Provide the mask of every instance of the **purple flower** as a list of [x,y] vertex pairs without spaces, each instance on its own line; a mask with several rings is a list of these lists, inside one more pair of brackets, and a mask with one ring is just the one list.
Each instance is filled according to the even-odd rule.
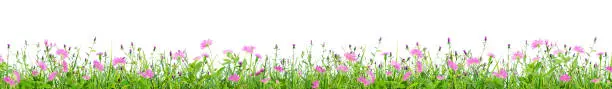
[[63,66],[62,71],[64,72],[68,72],[68,65],[66,61],[64,60],[62,63],[62,68]]
[[90,76],[86,75],[85,75],[81,77],[85,80],[89,80],[90,78]]
[[125,57],[115,57],[113,60],[113,66],[117,65],[118,64],[125,64],[126,62]]
[[411,75],[413,73],[409,72],[406,72],[403,76],[402,81],[406,81]]
[[279,72],[284,72],[284,71],[283,67],[279,66],[275,66],[274,69]]
[[208,39],[209,40],[203,40],[200,45],[201,47],[201,49],[203,49],[211,45],[212,44],[212,40]]
[[57,72],[51,72],[53,73],[49,74],[48,79],[50,81],[54,80],[57,74]]
[[326,70],[320,66],[316,66],[315,70],[320,73],[324,73]]
[[497,72],[492,73],[496,76],[496,77],[505,79],[506,77],[507,79],[508,75],[506,71],[507,70],[501,69]]
[[514,53],[512,57],[513,60],[520,59],[521,59],[525,56],[524,55],[521,51],[518,51],[514,52]]
[[229,75],[228,80],[235,82],[238,82],[240,80],[240,76],[236,74],[234,74],[230,76]]
[[174,52],[173,59],[177,60],[176,59],[180,58],[184,58],[185,56],[185,52],[181,50],[178,50],[175,54]]
[[339,70],[343,72],[348,72],[348,67],[343,65],[338,65],[337,70]]
[[315,80],[317,81],[312,82],[312,88],[316,88],[314,89],[319,88],[319,80]]
[[536,40],[532,41],[531,45],[532,49],[534,49],[538,47],[539,47],[539,46],[544,44],[544,41],[540,39],[538,40]]
[[244,51],[248,53],[251,53],[252,54],[255,48],[254,46],[245,46],[241,49]]
[[344,56],[345,57],[350,61],[355,62],[357,60],[356,55],[357,54],[350,52],[352,53],[345,53]]
[[456,71],[457,69],[458,71],[458,67],[457,64],[449,60],[450,61],[446,61],[448,62],[448,66],[452,69]]
[[104,71],[104,67],[98,60],[94,60],[94,65],[93,63],[94,68],[95,68],[100,71]]
[[13,81],[15,80],[13,80],[8,76],[6,76],[2,79],[11,86],[15,86],[17,84]]
[[256,58],[261,59],[262,57],[262,55],[258,53],[255,54]]
[[263,82],[261,83],[267,84],[267,82],[271,79],[269,78],[265,78],[259,81]]
[[412,49],[410,52],[411,55],[416,56],[418,57],[416,58],[422,58],[423,56],[423,52],[421,50],[417,49]]
[[391,65],[397,70],[401,70],[401,64],[396,61],[391,61]]
[[144,72],[140,72],[139,74],[143,77],[149,79],[153,77],[154,75],[153,71],[150,69],[148,69]]
[[422,62],[421,61],[417,61],[416,65],[416,69],[417,73],[421,73],[423,71],[422,68]]
[[37,64],[43,71],[47,70],[47,66],[44,61],[38,61]]
[[480,60],[478,58],[474,57],[471,58],[467,59],[469,60],[466,60],[468,65],[476,64],[480,63]]
[[68,52],[66,50],[62,49],[58,49],[56,52],[56,54],[61,56],[63,58],[67,58],[68,56]]
[[568,76],[568,74],[563,74],[565,75],[562,75],[558,78],[562,81],[565,82],[569,82],[571,78],[572,77]]
[[612,67],[611,66],[607,66],[605,69],[610,72],[612,72]]
[[489,57],[494,58],[495,58],[495,54],[494,54],[491,52],[489,52],[488,55]]
[[444,76],[440,75],[439,74],[436,78],[439,80],[444,80],[446,78]]
[[579,53],[584,53],[584,48],[583,48],[580,46],[574,46],[574,51],[578,52]]

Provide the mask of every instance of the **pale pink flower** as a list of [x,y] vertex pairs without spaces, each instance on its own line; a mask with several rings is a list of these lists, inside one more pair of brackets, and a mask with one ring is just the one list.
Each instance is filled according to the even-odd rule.
[[48,79],[50,81],[54,80],[57,74],[57,72],[51,72],[53,73],[49,74]]
[[354,62],[357,60],[356,55],[357,54],[350,52],[352,53],[345,53],[344,56],[345,58],[346,56],[347,60]]
[[312,82],[312,88],[316,88],[314,89],[319,88],[319,80],[315,80],[317,81]]
[[199,61],[197,60],[202,59],[202,56],[198,56],[192,59],[195,61]]
[[519,51],[518,51],[514,52],[514,53],[512,57],[513,60],[520,59],[522,59],[524,56],[523,52]]
[[173,60],[174,58],[175,60],[181,58],[185,58],[185,52],[182,50],[178,50],[178,51],[174,53],[175,54],[171,56],[173,56]]
[[532,61],[537,61],[541,59],[541,57],[539,56],[537,56],[533,58]]
[[149,79],[153,77],[154,75],[153,71],[150,69],[148,69],[144,72],[140,72],[139,74],[143,77]]
[[496,76],[496,77],[505,79],[506,77],[507,79],[508,75],[506,71],[507,70],[501,69],[497,72],[492,73]]
[[388,76],[392,75],[392,72],[391,71],[387,71],[384,73]]
[[279,84],[280,83],[279,80],[276,80],[276,84]]
[[348,71],[348,67],[343,65],[338,65],[337,70],[339,70],[343,72],[347,72]]
[[63,58],[67,58],[68,56],[68,52],[66,50],[62,49],[58,49],[56,52],[56,54],[61,56]]
[[201,57],[208,58],[210,57],[210,54],[206,53],[203,53]]
[[200,45],[201,47],[201,49],[203,49],[211,45],[212,44],[212,40],[210,39],[206,40],[203,40]]
[[232,50],[228,49],[227,49],[222,52],[225,54],[232,53]]
[[20,75],[17,71],[13,71],[13,75],[14,73],[16,83],[19,83],[21,79]]
[[553,50],[554,55],[556,55],[566,52],[563,50],[558,49],[554,51]]
[[39,75],[39,72],[35,70],[33,72],[32,70],[32,75],[35,76]]
[[410,77],[412,73],[410,72],[406,72],[403,76],[402,80],[405,81],[409,78],[410,78]]
[[401,64],[396,61],[391,61],[391,65],[397,70],[401,70]]
[[539,46],[544,44],[544,41],[540,39],[538,40],[536,40],[532,41],[531,47],[533,48],[531,49],[534,49],[538,47],[539,47]]
[[579,53],[584,53],[584,48],[583,48],[580,46],[574,46],[574,49],[573,50]]
[[491,52],[489,52],[488,55],[489,57],[494,58],[495,58],[495,54],[494,54]]
[[81,77],[85,80],[89,80],[90,78],[90,76],[86,75],[85,75]]
[[591,82],[593,83],[597,83],[601,80],[599,79],[595,78],[597,79],[592,79]]
[[284,72],[283,66],[282,68],[279,64],[279,66],[275,66],[274,69],[279,72]]
[[449,60],[450,61],[446,61],[448,62],[448,66],[452,69],[456,71],[457,69],[458,71],[458,65],[455,63]]
[[64,72],[68,72],[68,65],[66,61],[64,60],[62,63],[62,71]]
[[421,50],[417,49],[413,49],[410,51],[411,55],[416,56],[418,57],[416,58],[422,58],[423,56],[423,52]]
[[562,75],[558,78],[562,81],[565,82],[569,82],[571,78],[572,77],[568,76],[568,74],[563,74],[565,75]]
[[240,76],[236,74],[230,76],[229,75],[228,80],[235,82],[238,82],[240,80]]
[[371,84],[371,81],[362,76],[357,79],[357,80],[362,83],[363,83],[363,85],[367,86]]
[[94,60],[94,66],[93,64],[94,68],[95,68],[100,71],[104,71],[104,67],[98,60]]
[[4,59],[2,55],[0,55],[0,63],[4,62]]
[[47,70],[47,66],[45,62],[43,61],[38,61],[37,64],[43,71]]
[[320,73],[324,73],[326,71],[323,67],[319,66],[317,66],[316,65],[315,70]]
[[126,62],[125,57],[115,57],[113,60],[113,66],[117,65],[118,64],[125,64]]
[[[602,56],[605,52],[599,52],[596,54],[597,56]],[[1,56],[0,56],[1,57]],[[1,59],[1,58],[0,59]]]
[[255,54],[256,58],[261,59],[262,57],[262,55],[258,53]]
[[416,65],[416,69],[417,73],[421,73],[423,71],[422,66],[422,62],[421,61],[417,61]]
[[436,78],[439,80],[444,80],[446,78],[444,76],[440,75],[439,74]]
[[271,78],[265,78],[259,81],[263,82],[261,83],[267,84],[270,79]]
[[254,46],[244,46],[242,50],[248,52],[246,53],[251,53],[252,54],[255,48]]
[[466,59],[468,65],[476,64],[480,63],[480,62],[479,58],[473,57],[471,59],[470,57],[467,61]]

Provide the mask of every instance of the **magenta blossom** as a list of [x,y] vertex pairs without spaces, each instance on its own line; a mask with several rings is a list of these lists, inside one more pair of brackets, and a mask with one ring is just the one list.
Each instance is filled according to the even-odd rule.
[[232,50],[228,49],[227,49],[222,52],[225,54],[232,53]]
[[94,60],[94,65],[93,63],[94,68],[95,68],[100,71],[104,71],[104,67],[98,60]]
[[174,53],[175,54],[171,56],[173,56],[173,60],[174,58],[175,60],[181,58],[185,58],[185,52],[181,50],[178,50],[178,51]]
[[255,55],[257,59],[261,59],[262,57],[262,55],[258,53],[255,54]]
[[66,61],[64,60],[62,63],[62,71],[64,72],[68,72],[68,65]]
[[245,46],[241,49],[244,51],[248,53],[251,53],[252,54],[255,48],[254,46]]
[[417,49],[412,49],[410,52],[411,55],[416,56],[418,57],[416,58],[422,58],[423,56],[423,52],[421,50]]
[[257,76],[266,71],[264,70],[266,69],[262,68],[253,75],[256,76]]
[[579,53],[584,53],[584,48],[583,48],[580,46],[574,46],[574,49],[573,50]]
[[347,60],[354,62],[357,60],[356,55],[357,54],[350,52],[352,53],[345,53],[344,56]]
[[507,70],[501,69],[497,72],[492,73],[496,76],[496,77],[504,79],[508,77],[508,75],[506,71]]
[[209,40],[203,40],[200,45],[201,49],[203,49],[211,45],[212,44],[212,40],[208,39]]
[[410,79],[410,77],[412,73],[410,72],[406,72],[403,76],[402,81],[406,81],[409,77]]
[[384,73],[388,76],[392,75],[392,72],[391,71],[387,71]]
[[541,57],[539,56],[537,56],[533,58],[532,61],[537,61],[541,59]]
[[360,77],[356,80],[360,82],[364,84],[363,85],[367,86],[371,84],[371,81],[362,76]]
[[315,70],[320,73],[324,73],[326,70],[320,66],[316,66]]
[[[597,56],[602,56],[605,52],[599,52],[596,54]],[[1,56],[0,56],[1,57]],[[0,59],[1,59],[1,58]]]
[[15,82],[18,83],[20,82],[21,78],[19,72],[15,71],[13,71],[13,73],[15,77]]
[[238,82],[240,80],[240,76],[236,74],[230,76],[229,75],[228,80],[235,82]]
[[597,78],[596,79],[592,79],[591,82],[593,83],[597,83],[601,80]]
[[607,66],[605,69],[610,72],[612,72],[612,67],[611,66]]
[[558,78],[562,81],[565,82],[569,82],[571,78],[572,77],[568,76],[568,74],[563,74],[565,75],[562,75]]
[[417,61],[416,65],[416,69],[417,73],[421,73],[423,71],[422,66],[422,62],[421,61]]
[[476,64],[480,63],[480,60],[478,58],[474,57],[471,58],[467,59],[469,60],[466,60],[468,65]]
[[275,66],[274,69],[279,72],[284,72],[283,66],[282,68],[279,64],[279,66]]
[[150,69],[148,69],[144,72],[140,72],[139,74],[143,77],[149,79],[153,77],[154,75],[153,71]]
[[347,66],[342,65],[338,65],[337,70],[339,70],[343,72],[348,72],[348,70],[349,70]]
[[81,77],[85,80],[89,80],[91,77],[87,75],[85,75]]
[[448,66],[452,69],[456,71],[457,69],[458,71],[458,65],[455,63],[449,60],[450,61],[446,61],[448,62]]
[[43,71],[47,70],[47,66],[45,62],[43,61],[38,61],[37,64]]
[[54,80],[57,74],[57,72],[51,72],[53,73],[49,74],[48,79],[50,81]]
[[401,70],[401,64],[396,61],[391,61],[391,65],[397,70]]
[[446,78],[444,76],[440,75],[439,74],[436,78],[439,80],[444,80]]
[[117,65],[118,64],[125,64],[126,62],[125,57],[115,57],[113,60],[113,66]]
[[16,85],[15,81],[10,78],[9,76],[6,76],[2,79],[11,86],[15,86]]
[[56,52],[56,54],[61,56],[63,58],[67,58],[68,56],[68,52],[66,50],[62,49],[58,49]]
[[531,49],[534,49],[540,46],[540,45],[544,45],[545,44],[543,40],[539,39],[540,40],[536,40],[532,41],[531,47],[533,48]]
[[512,57],[513,60],[520,59],[522,59],[524,56],[523,52],[519,51],[518,51],[514,52],[514,53]]
[[32,70],[32,75],[35,76],[39,75],[39,72],[35,70],[33,72]]
[[316,88],[314,89],[319,88],[319,80],[315,80],[317,81],[312,82],[312,88]]
[[269,82],[270,78],[265,78],[259,81],[263,82],[261,83],[267,84]]

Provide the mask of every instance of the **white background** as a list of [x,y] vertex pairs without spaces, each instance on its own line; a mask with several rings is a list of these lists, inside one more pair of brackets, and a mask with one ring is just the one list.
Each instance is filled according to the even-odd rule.
[[[398,44],[401,49],[406,44],[413,45],[418,42],[429,47],[436,48],[440,45],[445,45],[447,36],[451,38],[456,49],[469,49],[480,50],[480,43],[484,36],[488,36],[490,41],[490,51],[501,54],[506,52],[505,45],[509,43],[516,44],[512,47],[520,47],[525,40],[548,39],[561,44],[576,45],[591,45],[594,37],[600,38],[596,49],[610,49],[612,38],[608,30],[612,30],[612,1],[606,0],[597,1],[541,0],[513,0],[509,1],[487,0],[463,0],[441,1],[437,0],[413,1],[402,0],[392,1],[374,0],[370,1],[362,0],[307,0],[303,1],[289,0],[251,0],[241,1],[227,0],[195,1],[171,0],[166,1],[158,0],[105,0],[101,1],[77,0],[62,1],[50,0],[33,1],[19,0],[2,0],[0,4],[0,45],[0,50],[6,50],[5,44],[21,45],[25,39],[31,42],[42,42],[45,38],[60,45],[64,44],[88,47],[94,36],[98,37],[99,43],[98,47],[106,47],[113,46],[116,50],[120,44],[129,44],[132,40],[137,45],[149,49],[155,45],[166,50],[187,49],[193,54],[198,54],[201,40],[214,39],[213,51],[219,53],[225,49],[233,49],[236,53],[245,45],[255,45],[257,53],[270,53],[274,44],[279,44],[284,51],[290,51],[290,44],[295,43],[301,49],[310,40],[314,40],[316,45],[326,41],[329,46],[342,53],[347,44],[369,45],[373,46],[379,37],[383,37],[384,51],[394,51]],[[6,51],[0,51],[4,56]]]

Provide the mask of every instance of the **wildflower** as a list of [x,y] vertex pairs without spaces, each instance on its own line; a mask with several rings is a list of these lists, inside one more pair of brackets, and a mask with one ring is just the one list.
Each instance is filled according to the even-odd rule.
[[64,72],[68,72],[68,66],[66,61],[64,60],[62,63],[62,71]]
[[17,71],[13,71],[14,77],[15,75],[15,80],[16,82],[14,83],[19,83],[21,79],[20,75]]
[[192,59],[195,61],[199,61],[197,60],[202,59],[202,56],[198,56]]
[[554,51],[553,50],[554,55],[556,55],[566,52],[564,50],[558,49]]
[[571,78],[571,77],[567,75],[569,74],[563,74],[565,75],[561,75],[559,79],[564,82],[569,82]]
[[271,79],[269,78],[265,78],[259,81],[263,82],[261,83],[267,84],[267,82]]
[[522,59],[524,55],[521,51],[518,51],[514,52],[514,53],[512,57],[513,60],[520,59]]
[[469,60],[466,60],[468,65],[476,64],[480,63],[480,60],[478,58],[474,57],[471,58],[467,59]]
[[125,64],[126,62],[125,57],[115,57],[113,60],[113,66],[117,65],[118,64]]
[[1,64],[4,60],[5,59],[1,56],[3,55],[0,55],[0,62]]
[[533,58],[532,61],[537,61],[542,58],[539,56],[537,56]]
[[422,68],[422,62],[421,61],[417,61],[416,65],[416,69],[417,73],[421,73],[423,71]]
[[279,84],[279,80],[276,80],[276,84]]
[[235,82],[238,82],[240,80],[240,76],[236,74],[229,76],[228,80]]
[[381,53],[381,55],[385,56],[390,54],[392,52],[385,52]]
[[57,74],[57,72],[51,72],[53,73],[49,74],[48,79],[50,81],[54,80]]
[[370,85],[371,83],[369,80],[362,76],[357,79],[357,80],[362,83],[366,86]]
[[173,59],[177,60],[175,59],[177,59],[186,57],[185,56],[185,52],[181,50],[178,50],[175,54],[174,52]]
[[448,62],[448,66],[451,68],[456,71],[457,69],[458,71],[458,67],[457,64],[456,64],[453,62],[449,60],[450,61],[446,61]]
[[423,56],[423,52],[421,50],[417,49],[412,49],[410,52],[411,55],[416,56],[418,57],[416,58],[422,58]]
[[533,50],[534,49],[538,47],[543,44],[544,44],[544,41],[540,39],[541,40],[536,40],[532,41],[532,42],[531,46]]
[[319,80],[315,80],[317,81],[312,82],[312,88],[319,88]]
[[599,79],[595,78],[597,79],[592,79],[591,82],[593,83],[597,83],[601,80]]
[[34,70],[33,72],[32,70],[32,75],[35,76],[36,76],[40,73],[38,71]]
[[402,80],[405,81],[410,77],[412,73],[410,72],[406,72],[403,76]]
[[143,77],[148,79],[153,77],[154,75],[153,71],[150,69],[148,69],[144,72],[140,72],[139,74]]
[[203,53],[201,57],[208,58],[210,57],[210,54],[206,53]]
[[355,53],[345,53],[344,56],[350,61],[355,62],[357,60],[356,55]]
[[390,71],[386,71],[385,75],[386,74],[388,76],[392,75],[392,72]]
[[68,57],[68,52],[66,50],[62,49],[58,49],[56,52],[56,54],[62,56],[60,57],[64,58]]
[[90,78],[90,76],[86,75],[85,75],[81,77],[85,80],[89,80]]
[[208,39],[209,40],[203,40],[200,45],[201,47],[201,49],[203,49],[211,45],[212,44],[212,40]]
[[94,60],[94,66],[93,64],[94,68],[95,68],[100,71],[104,71],[104,67],[98,60]]
[[37,64],[43,71],[47,70],[47,66],[44,61],[38,61]]
[[348,67],[343,65],[338,65],[337,70],[339,70],[343,72],[347,72],[348,71]]
[[440,75],[439,74],[436,78],[439,80],[444,80],[446,78],[444,76]]
[[578,52],[579,53],[584,53],[584,48],[583,48],[580,46],[574,46],[574,51]]
[[497,72],[492,73],[496,76],[496,77],[505,79],[505,78],[509,77],[508,76],[507,72],[503,69],[501,69]]
[[606,69],[607,71],[612,72],[612,67],[611,66],[607,66]]
[[252,54],[255,48],[254,46],[244,46],[242,50],[248,52],[246,53],[251,53]]
[[326,70],[320,66],[316,66],[316,68],[315,68],[317,72],[322,73],[324,73]]
[[494,58],[495,58],[495,55],[491,52],[489,52],[488,55],[489,57]]
[[[596,54],[597,56],[602,56],[605,52],[599,52]],[[1,56],[0,56],[1,57]],[[0,59],[1,59],[1,58]]]
[[257,59],[261,59],[262,58],[261,54],[257,53],[255,55]]
[[14,86],[17,84],[13,81],[15,80],[13,80],[8,76],[6,76],[3,78],[5,82],[9,84],[10,86]]
[[222,52],[225,54],[232,53],[232,50],[228,49],[227,49]]
[[274,69],[279,72],[284,72],[283,66],[282,68],[279,64],[279,66],[275,66]]
[[391,65],[397,70],[401,70],[401,64],[396,61],[391,61]]
[[264,70],[266,69],[262,68],[253,75],[256,76],[257,76],[266,71]]

